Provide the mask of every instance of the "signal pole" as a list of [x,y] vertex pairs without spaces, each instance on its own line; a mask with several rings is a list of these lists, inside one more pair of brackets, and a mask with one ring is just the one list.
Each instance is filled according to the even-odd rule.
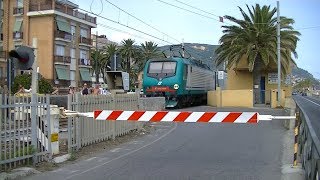
[[38,89],[38,75],[37,68],[38,70],[37,61],[37,38],[33,38],[33,45],[32,43],[34,50],[34,61],[32,67],[32,85],[31,83],[32,94],[36,94]]
[[281,60],[280,47],[281,49],[280,44],[280,8],[279,1],[277,1],[277,50],[278,66],[278,97],[277,106],[280,106],[281,105],[280,101],[281,103]]
[[98,54],[97,55],[98,51],[98,31],[96,31],[96,41],[95,45],[96,43],[95,49],[96,53],[95,51],[95,70],[96,74],[95,72],[96,78],[96,84],[100,83],[99,82],[99,78],[98,67],[98,56],[97,58]]

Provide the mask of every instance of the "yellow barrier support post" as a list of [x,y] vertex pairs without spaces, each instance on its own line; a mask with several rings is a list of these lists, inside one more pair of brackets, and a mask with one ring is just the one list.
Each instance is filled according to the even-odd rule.
[[300,113],[298,112],[296,112],[295,127],[294,131],[295,135],[294,142],[294,157],[293,166],[297,166],[297,161],[298,145],[298,141],[299,129]]

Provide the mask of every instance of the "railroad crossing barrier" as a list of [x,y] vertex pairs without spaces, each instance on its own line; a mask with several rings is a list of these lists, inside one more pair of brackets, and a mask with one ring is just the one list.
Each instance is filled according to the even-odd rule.
[[74,111],[69,111],[67,110],[64,112],[66,116],[78,116],[91,117],[97,120],[123,121],[127,121],[148,122],[146,121],[155,122],[185,122],[192,123],[199,122],[206,123],[204,122],[211,123],[257,123],[260,121],[269,121],[277,119],[279,120],[294,119],[297,117],[293,116],[283,116],[261,115],[256,112],[193,112],[161,111],[133,111],[111,110],[97,110],[93,112],[88,112],[82,113]]

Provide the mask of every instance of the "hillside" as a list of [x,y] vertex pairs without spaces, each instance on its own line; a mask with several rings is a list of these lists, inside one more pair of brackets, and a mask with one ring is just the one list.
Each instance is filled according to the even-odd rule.
[[[190,57],[200,60],[211,67],[211,69],[215,70],[215,64],[216,54],[213,52],[220,46],[218,45],[201,44],[195,43],[185,43],[186,57],[188,57],[188,53],[192,56]],[[299,82],[300,80],[307,79],[311,79],[312,82],[317,89],[320,89],[320,84],[318,80],[314,78],[312,74],[305,70],[298,67],[296,67],[295,69],[294,67],[292,74],[293,78],[293,82]],[[160,51],[164,51],[167,53],[165,54],[170,54],[169,51],[170,46],[168,45],[160,47]]]

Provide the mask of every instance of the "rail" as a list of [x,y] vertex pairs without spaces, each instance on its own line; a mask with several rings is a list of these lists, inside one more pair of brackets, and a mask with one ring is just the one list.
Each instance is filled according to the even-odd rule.
[[304,110],[299,104],[297,101],[297,107],[296,109],[300,117],[299,129],[298,138],[298,142],[299,146],[298,149],[301,161],[302,166],[305,171],[305,179],[308,180],[312,180],[319,179],[320,163],[320,142],[315,132],[315,130],[312,126],[311,122],[308,116]]

